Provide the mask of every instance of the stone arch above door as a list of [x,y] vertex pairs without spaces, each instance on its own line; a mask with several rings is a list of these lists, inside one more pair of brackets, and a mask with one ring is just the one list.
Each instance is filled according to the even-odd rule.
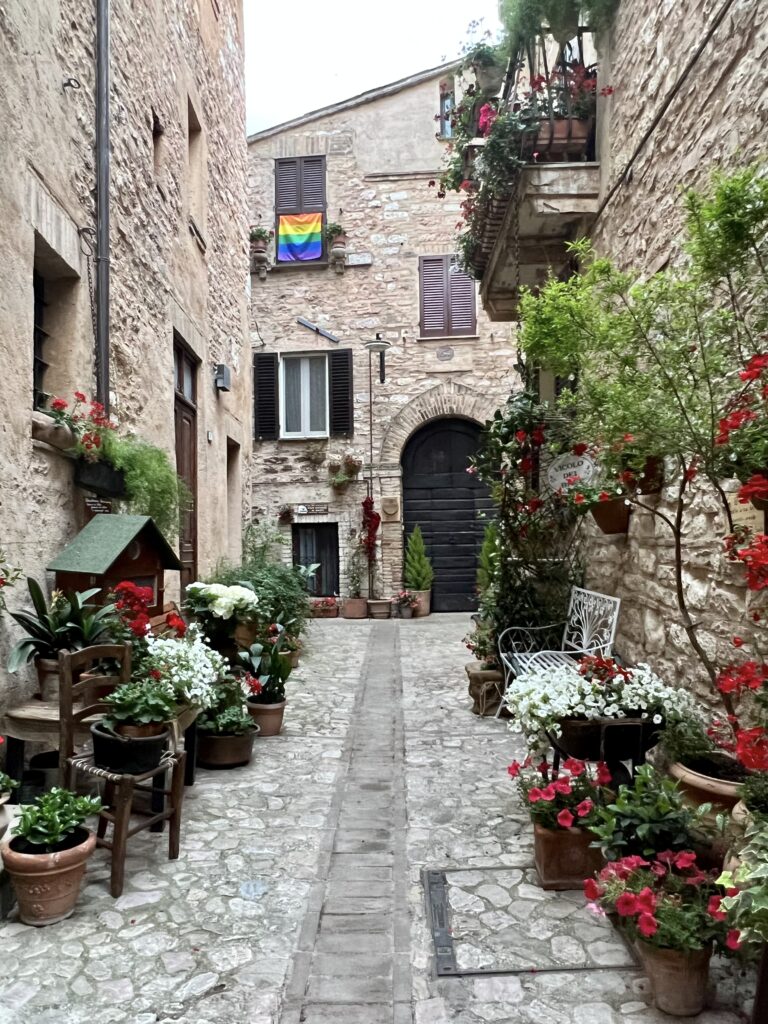
[[471,388],[451,381],[438,385],[415,398],[399,411],[390,422],[383,439],[380,450],[380,463],[385,464],[398,464],[405,444],[414,432],[428,422],[439,418],[452,417],[464,418],[482,424],[493,415],[497,402]]

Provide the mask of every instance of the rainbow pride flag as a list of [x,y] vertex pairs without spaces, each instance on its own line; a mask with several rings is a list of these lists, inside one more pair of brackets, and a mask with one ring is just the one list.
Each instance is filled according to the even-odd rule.
[[322,235],[322,212],[305,214],[283,215],[279,216],[277,247],[277,262],[306,261],[321,259],[323,250]]

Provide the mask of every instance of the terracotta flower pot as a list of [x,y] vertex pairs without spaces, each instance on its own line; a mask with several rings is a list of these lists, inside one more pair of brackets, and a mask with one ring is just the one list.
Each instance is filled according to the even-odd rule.
[[536,139],[535,148],[541,156],[562,156],[567,153],[571,155],[582,156],[586,150],[594,119],[558,118],[551,122],[547,120],[542,120],[539,125],[538,135]]
[[391,603],[389,600],[375,599],[369,599],[367,602],[368,612],[369,616],[374,619],[387,619],[391,617]]
[[299,648],[294,650],[288,651],[284,654],[290,665],[292,670],[298,668],[300,659],[301,652]]
[[65,848],[49,853],[32,853],[20,852],[18,848],[25,842],[17,837],[4,844],[2,850],[3,864],[11,878],[18,902],[20,920],[27,925],[42,926],[55,923],[69,917],[75,908],[87,862],[96,845],[96,835],[83,828],[77,828],[70,836]]
[[414,607],[413,614],[416,618],[430,615],[431,608],[431,590],[415,590],[411,592],[417,598],[417,603]]
[[679,784],[688,802],[697,807],[704,803],[712,803],[712,808],[705,820],[713,822],[719,813],[729,813],[740,800],[741,790],[741,783],[720,779],[714,776],[706,775],[688,768],[681,763],[677,762],[670,765],[668,772]]
[[278,703],[264,704],[248,699],[246,703],[248,712],[259,727],[259,737],[272,737],[278,735],[282,728],[286,700]]
[[609,535],[624,534],[628,532],[630,513],[630,506],[626,504],[624,498],[619,498],[607,501],[598,502],[589,509],[597,525],[602,532]]
[[410,605],[399,605],[399,617],[403,619],[411,619],[414,614],[414,608]]
[[367,618],[368,614],[368,603],[366,598],[345,598],[342,605],[341,611],[342,617],[350,619],[360,619]]
[[593,848],[589,845],[596,840],[596,836],[588,831],[576,828],[550,830],[534,822],[534,860],[542,888],[546,890],[562,890],[581,889],[585,879],[592,877],[604,864],[600,848]]
[[[494,716],[500,702],[500,696],[503,689],[503,673],[498,669],[483,669],[481,661],[475,661],[465,665],[465,669],[468,679],[468,696],[473,700],[472,713],[481,716]],[[501,717],[511,717],[509,712],[506,708],[502,708]]]
[[158,736],[166,731],[166,724],[159,722],[145,723],[147,724],[133,725],[121,723],[115,726],[115,732],[122,736],[135,738],[154,737]]
[[695,1016],[704,1009],[709,975],[709,964],[712,951],[710,947],[695,951],[683,951],[659,948],[643,941],[637,941],[636,947],[652,988],[656,1007],[660,1010],[673,1016]]
[[264,239],[252,239],[250,242],[250,249],[252,253],[263,253],[267,251],[268,244],[268,240]]
[[339,611],[338,604],[332,607],[328,607],[313,605],[311,612],[313,618],[325,618],[338,617]]
[[198,733],[197,764],[203,768],[218,769],[230,769],[247,765],[251,761],[253,743],[258,731],[258,727],[254,725],[254,729],[243,735],[218,735],[208,732],[202,731]]
[[34,662],[37,674],[40,699],[46,702],[58,702],[60,683],[58,660],[35,657]]

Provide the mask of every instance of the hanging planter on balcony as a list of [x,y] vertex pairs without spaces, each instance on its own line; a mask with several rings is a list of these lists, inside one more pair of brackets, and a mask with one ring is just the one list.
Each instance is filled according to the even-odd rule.
[[568,156],[577,159],[584,159],[594,123],[594,118],[555,117],[540,121],[534,149],[539,153],[539,159]]

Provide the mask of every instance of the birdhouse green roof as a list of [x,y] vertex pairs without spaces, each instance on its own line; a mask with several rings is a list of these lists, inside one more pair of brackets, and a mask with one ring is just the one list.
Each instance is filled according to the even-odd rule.
[[140,537],[158,552],[164,568],[177,570],[182,567],[177,556],[151,517],[146,516],[115,514],[97,514],[77,535],[47,568],[52,571],[83,573],[94,575],[104,575],[133,541]]

